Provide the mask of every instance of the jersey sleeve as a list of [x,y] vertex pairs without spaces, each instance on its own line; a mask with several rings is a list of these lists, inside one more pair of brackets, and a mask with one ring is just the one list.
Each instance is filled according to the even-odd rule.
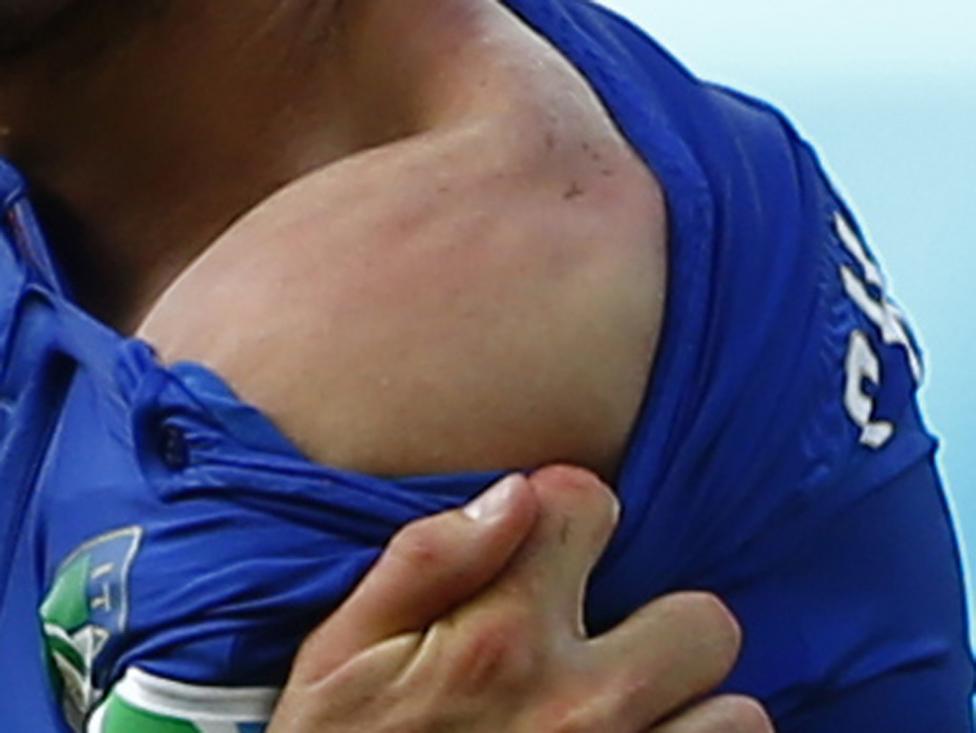
[[972,729],[973,662],[969,649],[959,551],[946,502],[933,461],[930,456],[837,516],[825,517],[813,527],[784,522],[780,529],[757,536],[752,546],[741,553],[741,565],[763,568],[746,579],[734,579],[732,571],[716,571],[707,585],[727,601],[744,626],[745,640],[742,656],[725,690],[762,696],[776,715],[777,730],[799,733],[864,731],[969,733]]
[[302,640],[344,600],[400,528],[410,522],[459,505],[494,481],[500,473],[394,480],[346,472],[310,462],[293,449],[258,410],[239,401],[217,375],[198,366],[170,369],[157,363],[149,346],[133,341],[131,359],[123,360],[128,429],[91,430],[94,404],[109,410],[119,403],[87,372],[79,373],[66,402],[66,410],[51,447],[39,489],[45,520],[36,537],[45,559],[44,599],[39,610],[52,686],[67,721],[77,731],[182,731],[250,733],[265,723]]
[[[676,62],[642,31],[599,4],[543,2],[547,7],[562,6],[567,29],[555,37],[601,92],[666,189],[670,227],[667,313],[651,380],[617,485],[623,508],[618,533],[593,577],[587,601],[587,628],[599,632],[615,625],[649,599],[678,589],[705,588],[728,600],[742,621],[746,646],[729,688],[762,699],[782,732],[887,730],[908,733],[970,731],[973,675],[958,549],[933,460],[937,443],[921,416],[916,396],[924,371],[921,353],[851,210],[839,195],[813,147],[778,109],[747,95],[703,81]],[[532,0],[514,2],[546,28]]]

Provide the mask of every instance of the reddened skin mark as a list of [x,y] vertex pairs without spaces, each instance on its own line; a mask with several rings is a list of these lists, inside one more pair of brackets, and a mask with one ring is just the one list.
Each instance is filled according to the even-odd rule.
[[572,200],[584,195],[585,191],[577,181],[573,181],[571,185],[564,194],[564,200]]
[[582,146],[582,150],[589,155],[590,159],[594,162],[598,162],[602,161],[602,156],[600,152],[596,149],[588,142],[583,141]]

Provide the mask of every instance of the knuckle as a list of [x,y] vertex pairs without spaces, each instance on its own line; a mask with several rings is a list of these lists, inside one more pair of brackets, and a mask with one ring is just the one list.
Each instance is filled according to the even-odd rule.
[[750,697],[734,695],[730,695],[719,699],[723,729],[740,733],[774,733],[774,726],[768,714],[760,702]]
[[407,566],[421,570],[438,566],[446,557],[446,550],[438,533],[430,520],[423,520],[406,526],[397,533],[392,540],[387,551],[387,556]]
[[464,636],[457,648],[452,671],[455,687],[461,692],[480,695],[487,689],[517,690],[530,686],[539,664],[541,653],[531,634],[518,616],[512,615],[483,620],[462,631]]

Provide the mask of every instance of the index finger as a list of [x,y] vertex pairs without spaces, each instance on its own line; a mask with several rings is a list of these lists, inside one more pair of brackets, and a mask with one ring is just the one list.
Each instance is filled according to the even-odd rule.
[[533,527],[537,517],[537,500],[524,476],[514,474],[485,491],[481,505],[491,511],[479,514],[457,509],[415,522],[399,532],[376,564],[340,608],[305,640],[292,672],[304,681],[322,679],[357,654],[382,641],[406,632],[422,630],[492,581],[504,567]]

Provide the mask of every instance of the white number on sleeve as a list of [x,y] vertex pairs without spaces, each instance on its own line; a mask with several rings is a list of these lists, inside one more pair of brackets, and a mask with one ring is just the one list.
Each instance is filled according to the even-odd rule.
[[847,377],[845,393],[845,405],[850,416],[862,430],[860,442],[876,450],[889,441],[894,432],[893,425],[888,422],[872,420],[871,416],[874,408],[873,399],[862,390],[865,378],[876,385],[880,385],[880,362],[873,350],[869,341],[862,331],[858,330],[851,334],[846,362],[846,371]]
[[[904,351],[912,374],[917,383],[923,380],[922,362],[909,335],[902,313],[885,295],[885,283],[879,268],[870,258],[861,241],[847,220],[839,212],[835,217],[836,230],[841,241],[863,270],[863,280],[847,265],[840,266],[840,274],[846,293],[876,327],[884,344],[902,347]],[[882,448],[894,435],[894,427],[890,422],[873,420],[874,400],[864,390],[865,379],[880,388],[882,376],[880,360],[864,331],[857,330],[851,334],[846,362],[846,384],[844,401],[848,414],[861,431],[861,443],[876,450]],[[877,299],[869,292],[868,285],[874,286],[882,294]]]

